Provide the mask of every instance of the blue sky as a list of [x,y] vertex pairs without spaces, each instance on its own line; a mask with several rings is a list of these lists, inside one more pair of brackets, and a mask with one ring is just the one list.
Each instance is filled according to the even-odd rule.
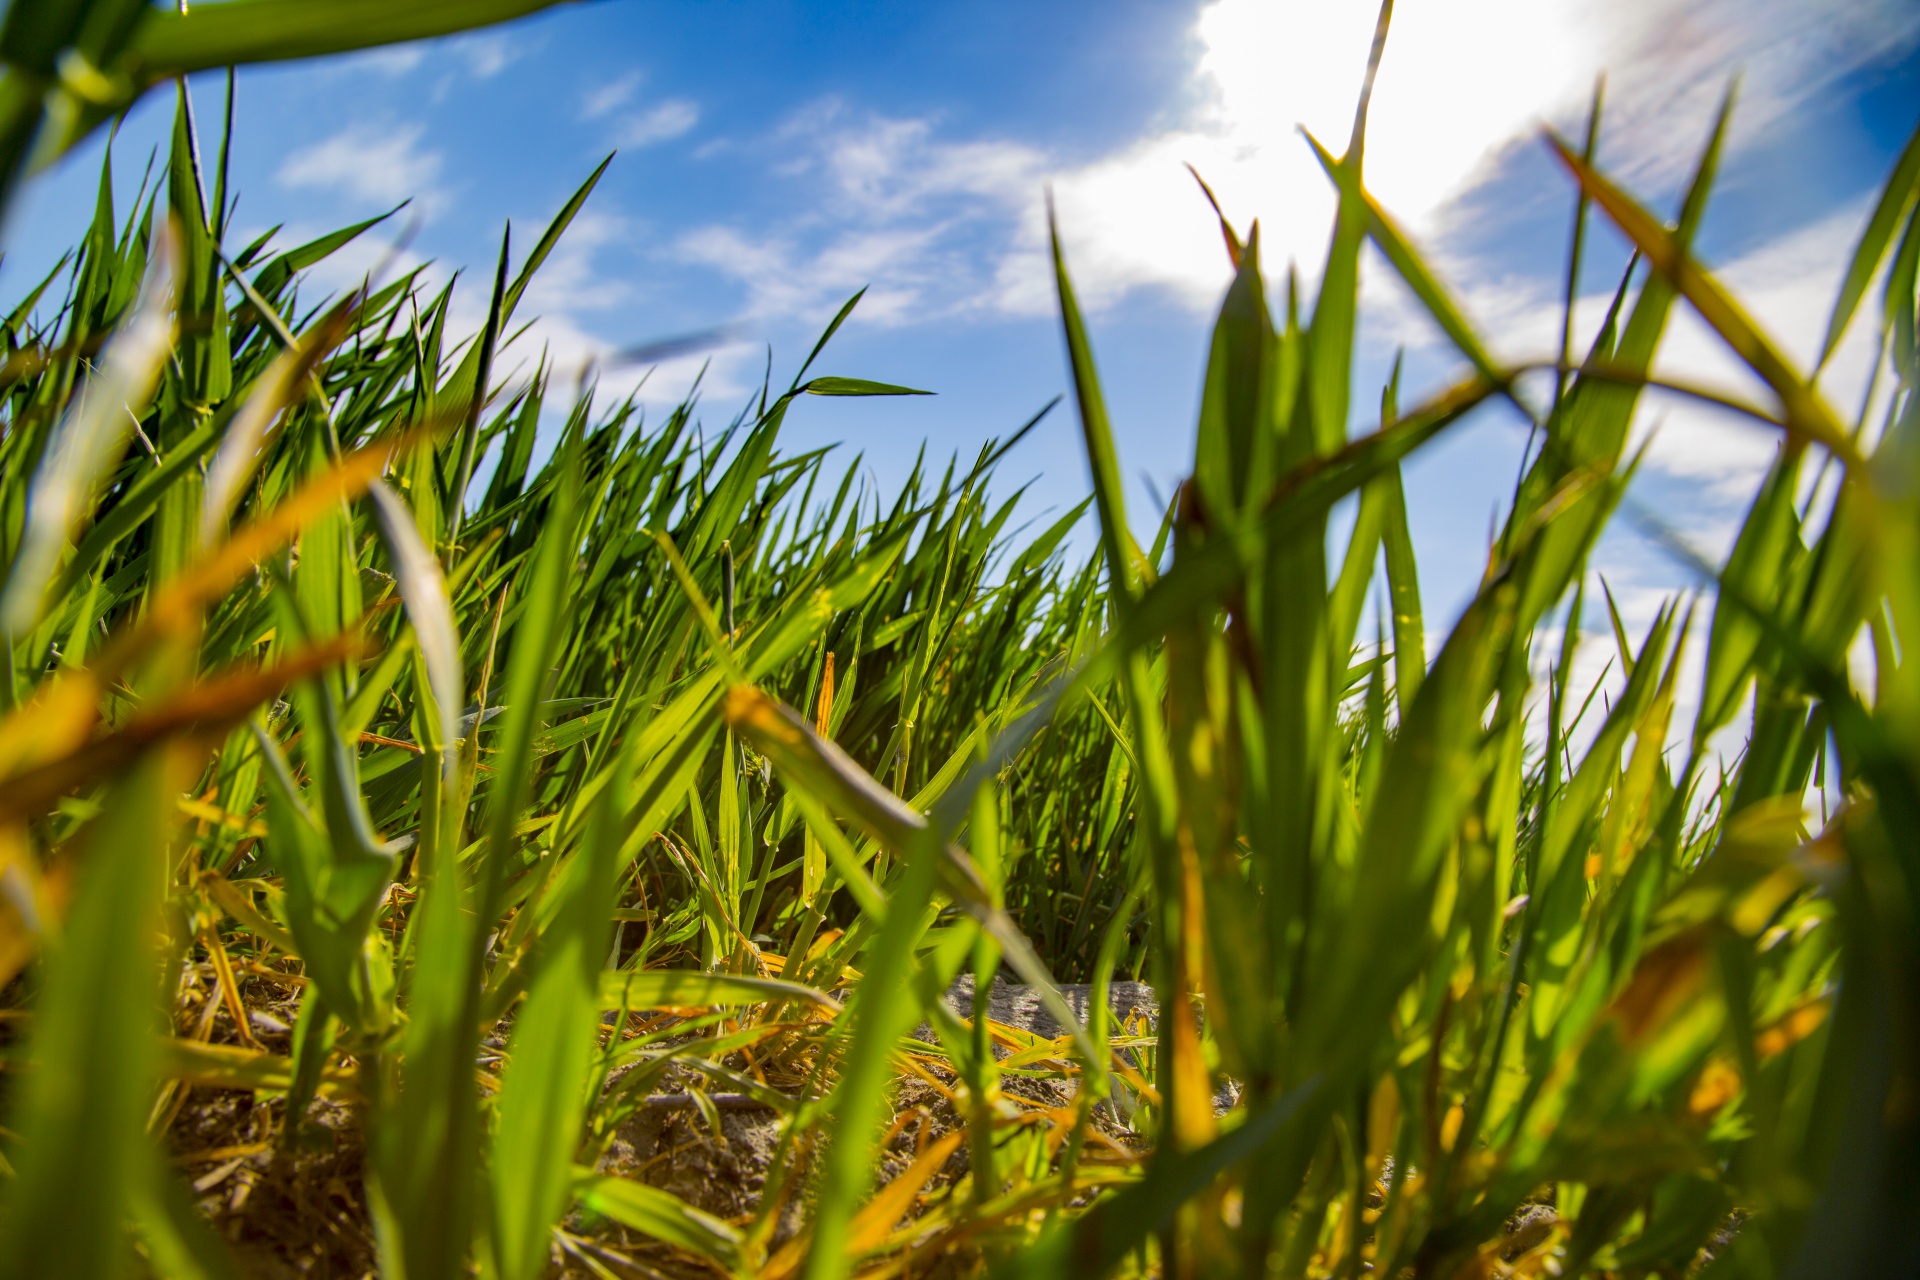
[[[522,246],[608,150],[621,154],[529,303],[546,316],[518,352],[529,363],[543,341],[565,365],[622,345],[729,323],[745,340],[715,353],[705,386],[709,424],[731,417],[773,345],[776,378],[801,358],[821,324],[855,287],[871,292],[821,368],[926,387],[938,397],[900,401],[809,401],[791,420],[790,448],[837,441],[864,453],[881,485],[898,482],[923,442],[939,457],[1011,430],[1067,385],[1040,240],[1043,192],[1052,184],[1096,340],[1134,501],[1143,509],[1185,470],[1211,312],[1227,279],[1218,238],[1181,162],[1197,164],[1239,224],[1260,216],[1271,269],[1293,258],[1310,281],[1324,245],[1332,201],[1294,126],[1343,141],[1375,14],[1373,0],[1132,0],[915,4],[609,1],[561,8],[497,31],[309,64],[242,71],[233,164],[241,238],[284,222],[284,244],[411,198],[422,222],[409,254],[468,272],[458,312],[476,324],[503,220],[511,218]],[[1610,99],[1603,162],[1667,208],[1731,76],[1744,77],[1724,179],[1702,246],[1792,351],[1810,354],[1872,191],[1920,116],[1920,6],[1897,0],[1400,0],[1372,118],[1369,183],[1422,241],[1505,354],[1548,351],[1571,196],[1537,139],[1542,120],[1573,126],[1600,72]],[[1408,488],[1431,617],[1445,622],[1478,581],[1491,514],[1511,482],[1523,435],[1492,414],[1409,467]],[[1637,496],[1710,553],[1721,548],[1772,446],[1749,428],[1686,405],[1650,404],[1646,426],[1660,428]],[[9,229],[0,289],[15,291],[83,227],[101,150],[96,142],[38,181]],[[1364,416],[1396,351],[1405,348],[1413,391],[1440,383],[1455,362],[1375,262],[1354,403]],[[1005,488],[1032,478],[1034,515],[1078,501],[1088,483],[1070,413],[1058,412],[1005,464]],[[1688,580],[1643,540],[1622,530],[1599,558],[1631,617],[1648,617],[1659,595]],[[128,120],[116,150],[119,186],[130,196],[149,147],[164,140],[171,98],[158,94]],[[1673,370],[1745,386],[1696,325],[1675,332]],[[1851,414],[1870,358],[1863,342],[1837,360],[1826,385]],[[1583,289],[1590,323],[1624,255],[1604,232]],[[193,83],[204,149],[217,146],[221,77]],[[645,392],[658,405],[683,393],[700,360],[663,365]],[[328,281],[343,286],[382,254],[375,240],[342,257]]]

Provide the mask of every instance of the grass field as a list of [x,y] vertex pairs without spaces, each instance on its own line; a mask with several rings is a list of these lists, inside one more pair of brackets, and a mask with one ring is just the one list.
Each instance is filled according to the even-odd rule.
[[[1340,203],[1314,297],[1262,276],[1258,227],[1220,227],[1236,273],[1215,327],[1190,476],[1167,513],[1131,513],[1060,231],[1054,249],[1059,311],[1094,497],[1050,526],[1027,527],[995,471],[1020,434],[876,492],[850,458],[781,450],[782,423],[825,397],[915,393],[826,371],[851,299],[808,357],[716,427],[691,401],[656,421],[567,368],[497,376],[526,347],[523,291],[594,190],[596,170],[533,243],[503,243],[482,332],[462,335],[419,272],[320,297],[307,273],[375,224],[298,245],[229,242],[224,147],[204,164],[182,114],[164,172],[125,209],[103,173],[97,214],[51,277],[9,304],[0,374],[0,702],[0,1040],[4,1046],[0,1270],[11,1276],[998,1276],[1894,1276],[1920,1265],[1920,668],[1903,660],[1920,627],[1920,134],[1906,147],[1869,221],[1826,332],[1878,331],[1884,385],[1869,419],[1844,417],[1689,253],[1714,183],[1724,112],[1670,221],[1596,169],[1586,141],[1555,139],[1578,210],[1568,279],[1601,218],[1639,250],[1596,342],[1523,369],[1502,365],[1364,182],[1364,105],[1341,154],[1319,151]],[[1647,389],[1670,319],[1692,308],[1772,392],[1741,411],[1780,443],[1714,591],[1672,599],[1643,634],[1610,625],[1624,685],[1608,700],[1571,682],[1593,551],[1634,474],[1629,427]],[[192,69],[415,37],[513,15],[530,4],[399,5],[329,27],[285,0],[137,18],[137,5],[14,5],[0,30],[9,192],[145,88]],[[1450,631],[1427,636],[1400,463],[1495,399],[1528,416],[1534,439],[1475,596]],[[1360,254],[1371,241],[1459,352],[1460,380],[1420,404],[1352,385]],[[1035,990],[1059,1037],[989,1018],[993,975]],[[1109,982],[1150,983],[1153,1017],[1110,1014]],[[119,93],[84,97],[62,49],[82,55]],[[1063,551],[1080,520],[1100,535],[1089,564]],[[1679,690],[1686,653],[1705,652],[1697,701]],[[1746,747],[1726,766],[1709,742],[1744,724]],[[1330,512],[1357,499],[1351,534],[1330,548]],[[1804,800],[1836,778],[1828,814]]]

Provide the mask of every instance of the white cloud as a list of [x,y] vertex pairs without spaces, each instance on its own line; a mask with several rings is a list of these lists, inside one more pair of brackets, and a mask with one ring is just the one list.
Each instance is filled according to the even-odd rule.
[[633,71],[617,79],[597,87],[590,91],[583,100],[580,117],[583,121],[604,116],[624,105],[631,99],[644,78],[641,72]]
[[523,50],[522,46],[504,34],[490,33],[464,36],[453,43],[466,62],[469,70],[477,79],[491,79],[517,60]]
[[355,123],[326,139],[291,154],[282,165],[275,177],[284,186],[338,191],[361,201],[391,204],[412,197],[424,207],[436,202],[436,184],[444,162],[439,151],[420,149],[424,128],[417,124],[391,128]]
[[[1870,202],[1862,198],[1711,269],[1788,359],[1804,371],[1812,369],[1841,280],[1870,209]],[[1630,448],[1652,438],[1645,465],[1669,477],[1690,482],[1697,515],[1710,510],[1715,517],[1695,530],[1711,555],[1723,551],[1734,520],[1774,457],[1779,432],[1745,415],[1680,394],[1653,389],[1644,394]],[[1532,277],[1490,276],[1479,262],[1446,261],[1442,254],[1443,276],[1467,282],[1456,298],[1498,358],[1515,364],[1556,358],[1563,315],[1559,281]],[[1683,300],[1674,305],[1653,372],[1658,378],[1720,394],[1771,415],[1779,409],[1768,389]],[[1385,344],[1438,349],[1446,342],[1419,304],[1377,256],[1363,260],[1363,295],[1375,336]],[[1877,327],[1873,315],[1860,314],[1821,376],[1820,389],[1843,421],[1858,416],[1876,351]],[[1575,309],[1574,354],[1584,354],[1603,321],[1613,296],[1610,292],[1585,295]]]
[[[1365,160],[1368,187],[1417,235],[1441,236],[1460,197],[1485,181],[1508,148],[1532,140],[1543,121],[1579,118],[1598,75],[1610,77],[1606,158],[1619,157],[1634,181],[1666,181],[1695,159],[1707,119],[1733,73],[1748,72],[1730,143],[1737,151],[1838,75],[1920,41],[1920,9],[1903,0],[1430,0],[1397,7],[1369,114]],[[1095,301],[1141,286],[1160,286],[1199,309],[1215,301],[1228,276],[1211,219],[1181,169],[1195,164],[1241,230],[1257,215],[1268,262],[1296,259],[1311,272],[1324,253],[1334,204],[1327,181],[1297,129],[1305,129],[1337,156],[1346,149],[1377,11],[1371,0],[1213,0],[1197,18],[1199,105],[1187,120],[1091,162],[1055,172],[1053,180],[1077,275]],[[1038,214],[1025,228],[1025,252],[1010,256],[1003,274],[1005,302],[1022,311],[1046,305]]]
[[397,77],[412,71],[424,61],[427,50],[422,42],[388,47],[351,55],[350,65],[370,70],[392,77]]
[[[1920,7],[1907,0],[1632,0],[1603,7],[1595,0],[1603,66],[1609,76],[1605,154],[1623,173],[1639,182],[1670,180],[1690,169],[1697,158],[1702,130],[1735,76],[1739,78],[1738,105],[1728,134],[1734,151],[1765,137],[1782,120],[1832,83],[1871,62],[1896,60],[1920,43]],[[1699,121],[1702,129],[1673,129],[1674,120]]]
[[618,145],[633,148],[641,148],[684,135],[698,123],[699,110],[696,104],[684,99],[667,99],[644,111],[628,117],[620,122],[617,133]]
[[931,276],[929,266],[939,261],[927,253],[939,229],[889,228],[846,232],[817,245],[800,246],[791,238],[752,239],[731,228],[709,227],[687,234],[677,246],[684,260],[704,263],[743,283],[748,289],[747,313],[756,316],[803,316],[812,318],[836,308],[858,289],[868,288],[859,310],[863,321],[889,323],[924,318],[918,305]]
[[[1157,286],[1197,310],[1214,304],[1229,275],[1211,213],[1183,169],[1192,163],[1242,232],[1258,217],[1265,260],[1277,269],[1291,259],[1313,272],[1325,250],[1334,204],[1328,180],[1300,131],[1309,132],[1335,155],[1345,152],[1374,32],[1376,7],[1364,0],[1335,3],[1217,0],[1201,10],[1195,28],[1201,50],[1194,74],[1200,103],[1187,120],[1101,158],[1052,174],[1063,232],[1078,282],[1094,304],[1142,286]],[[1455,0],[1399,6],[1370,108],[1366,155],[1367,184],[1383,202],[1416,229],[1428,226],[1447,201],[1470,183],[1492,153],[1589,81],[1593,45],[1583,5],[1535,0]],[[1048,305],[1040,221],[1033,216],[1025,229],[1025,252],[1010,256],[1002,270],[1003,302],[1015,310],[1042,310]]]
[[[688,243],[723,266],[753,258],[758,306],[819,306],[822,289],[861,283],[829,267],[859,263],[891,274],[876,282],[911,296],[922,318],[980,309],[1043,315],[1053,304],[1045,250],[1044,191],[1051,186],[1082,301],[1096,309],[1141,288],[1154,289],[1199,313],[1215,304],[1228,274],[1211,214],[1183,168],[1195,165],[1241,229],[1257,216],[1271,269],[1296,259],[1311,277],[1324,253],[1334,205],[1328,182],[1299,131],[1304,127],[1337,154],[1345,149],[1378,11],[1371,0],[1213,0],[1196,12],[1192,107],[1170,124],[1098,157],[1070,160],[1009,139],[947,139],[929,118],[856,117],[840,102],[817,103],[785,126],[779,176],[818,185],[795,204],[812,212],[759,234],[738,227],[698,232]],[[1751,68],[1732,143],[1738,147],[1841,72],[1920,39],[1920,9],[1886,0],[1734,0],[1430,0],[1398,7],[1371,107],[1367,146],[1368,185],[1418,236],[1443,248],[1464,196],[1487,182],[1510,147],[1531,141],[1543,120],[1574,121],[1603,69],[1612,77],[1606,156],[1633,157],[1625,172],[1636,181],[1663,181],[1692,159],[1714,101],[1735,68]],[[1529,306],[1532,281],[1490,283],[1481,264],[1460,260],[1458,277],[1485,299],[1504,286],[1509,307]]]
[[842,207],[880,221],[909,218],[922,211],[928,201],[954,196],[984,198],[990,206],[1004,201],[1019,201],[1022,188],[1032,185],[1040,175],[1040,153],[1019,144],[990,141],[947,142],[934,139],[932,122],[922,119],[875,118],[851,125],[838,124],[842,112],[832,103],[812,121],[802,121],[788,132],[802,135],[815,124],[820,127],[818,164],[832,178],[834,195]]
[[709,264],[747,287],[749,313],[822,319],[858,288],[870,288],[860,307],[863,320],[884,323],[918,321],[993,304],[998,249],[1022,207],[1040,188],[1045,157],[1033,148],[1003,141],[941,141],[931,121],[854,115],[837,101],[817,102],[788,121],[775,136],[782,155],[779,175],[812,188],[794,207],[803,210],[763,233],[723,224],[699,228],[682,237],[677,247],[682,259]]
[[[575,215],[566,232],[532,280],[520,307],[526,315],[611,309],[631,300],[634,287],[621,275],[607,271],[595,259],[601,248],[630,240],[632,229],[627,219],[590,204]],[[515,234],[516,253],[525,253],[525,243]]]

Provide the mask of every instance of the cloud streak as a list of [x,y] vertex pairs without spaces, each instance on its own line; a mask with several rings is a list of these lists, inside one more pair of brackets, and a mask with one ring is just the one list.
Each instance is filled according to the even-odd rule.
[[646,110],[629,116],[621,121],[616,132],[617,145],[630,148],[641,148],[680,137],[694,128],[700,118],[697,104],[685,99],[667,99]]
[[421,148],[424,127],[416,124],[387,129],[369,124],[354,124],[323,140],[289,155],[276,174],[277,182],[289,188],[331,190],[360,201],[390,204],[413,197],[424,207],[431,207],[440,199],[436,186],[445,161],[440,151]]
[[644,78],[640,71],[632,71],[589,92],[583,100],[580,116],[581,120],[594,120],[607,115],[630,101]]

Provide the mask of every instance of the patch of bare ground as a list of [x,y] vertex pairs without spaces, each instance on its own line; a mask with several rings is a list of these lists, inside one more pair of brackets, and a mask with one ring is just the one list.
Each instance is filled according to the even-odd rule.
[[[234,1090],[191,1088],[163,1100],[168,1146],[178,1170],[248,1280],[363,1280],[379,1270],[365,1189],[366,1151],[356,1108],[324,1099],[313,1102],[300,1135],[287,1139],[283,1098]],[[810,1151],[787,1140],[787,1115],[763,1098],[730,1089],[707,1073],[678,1063],[664,1070],[608,1135],[597,1161],[599,1171],[654,1186],[715,1217],[743,1228],[758,1218],[766,1195],[779,1194],[780,1205],[763,1243],[775,1252],[801,1230],[811,1208]],[[715,1274],[707,1265],[627,1227],[576,1210],[563,1223],[564,1245],[556,1245],[554,1276],[694,1277]],[[956,1100],[965,1087],[953,1072],[929,1056],[897,1086],[890,1130],[876,1157],[876,1186],[899,1177],[933,1144],[967,1124]],[[178,1031],[214,1043],[247,1044],[287,1054],[298,989],[287,983],[258,979],[244,983],[250,1030],[243,1040],[212,982],[200,983],[187,975]],[[1030,988],[996,982],[990,997],[993,1020],[1044,1039],[1065,1034]],[[1008,1072],[999,1083],[1010,1112],[1071,1108],[1076,1098],[1072,1080]],[[926,1181],[909,1219],[957,1192],[970,1172],[969,1146],[961,1141]],[[767,1087],[798,1101],[808,1081],[737,1054],[716,1065],[759,1076]],[[1153,1017],[1151,990],[1122,982],[1110,994],[1116,1021]],[[981,1255],[964,1244],[934,1264],[938,1276],[973,1274]],[[1117,1148],[1131,1144],[1134,1135],[1104,1106],[1091,1117],[1095,1128]],[[946,998],[957,1016],[972,1017],[971,977],[956,983]],[[496,1068],[505,1027],[489,1037],[480,1065]],[[1077,1015],[1085,1017],[1090,987],[1063,988]],[[619,1089],[624,1070],[608,1079],[609,1094]]]

